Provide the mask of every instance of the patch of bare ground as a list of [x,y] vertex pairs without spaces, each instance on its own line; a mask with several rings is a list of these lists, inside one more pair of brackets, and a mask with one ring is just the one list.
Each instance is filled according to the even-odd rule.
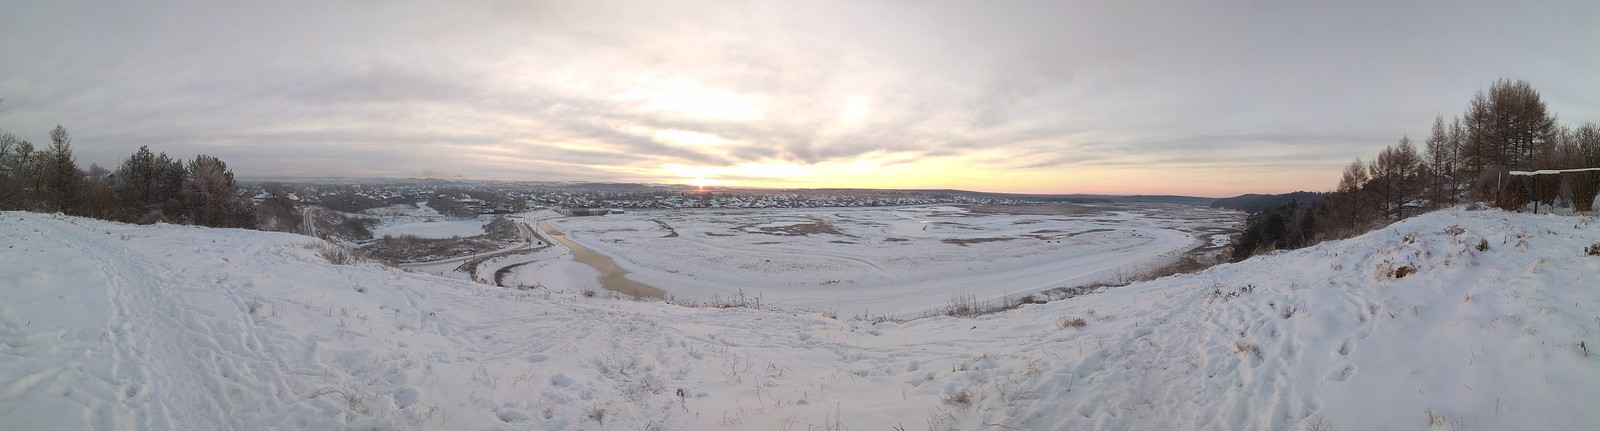
[[944,227],[952,227],[960,229],[971,230],[980,230],[980,228],[976,228],[966,224],[957,222],[939,221],[931,221],[926,223],[929,225]]
[[473,254],[490,252],[502,248],[503,242],[485,239],[481,237],[436,239],[422,238],[409,235],[387,236],[363,247],[362,250],[378,259],[402,263],[421,262],[455,258]]
[[1082,231],[1060,234],[1064,231],[1046,229],[1031,232],[1022,236],[1043,240],[1059,240],[1066,239],[1081,235],[1100,232],[1110,232],[1115,229],[1091,229]]
[[760,224],[746,224],[734,228],[745,232],[778,236],[809,236],[815,234],[827,234],[843,236],[850,236],[843,233],[830,224],[820,219],[812,218],[810,222],[779,226],[760,226]]
[[833,241],[829,241],[829,243],[838,244],[856,244],[855,242],[839,240],[831,240]]
[[[1028,304],[1038,304],[1097,293],[1106,289],[1123,286],[1136,282],[1152,280],[1172,275],[1200,272],[1216,263],[1206,263],[1192,254],[1186,254],[1183,258],[1142,273],[1121,273],[1105,281],[1075,286],[1063,286],[1037,293],[1019,296],[1007,296],[991,301],[980,300],[972,295],[959,295],[952,298],[947,305],[931,312],[925,313],[924,317],[936,315],[943,315],[957,317],[970,317],[996,313],[1015,309]],[[1079,327],[1075,323],[1070,325],[1063,321],[1063,327]]]
[[911,241],[909,239],[893,237],[890,237],[885,239],[884,238],[883,242],[907,242]]
[[1068,203],[1050,203],[1046,204],[1014,205],[972,205],[965,207],[971,212],[977,214],[999,214],[1052,216],[1067,215],[1083,215],[1105,213],[1110,211],[1123,210],[1128,208],[1112,204],[1105,204],[1091,205]]
[[965,246],[969,244],[992,242],[1009,241],[1017,239],[1013,237],[989,237],[985,238],[948,238],[941,240],[943,243]]
[[496,270],[494,276],[494,285],[502,287],[510,287],[520,289],[533,289],[542,288],[543,286],[537,284],[533,285],[520,284],[516,286],[506,286],[503,279],[518,268],[534,262],[523,262],[503,267]]
[[[501,267],[494,272],[493,279],[494,285],[502,287],[510,287],[520,289],[525,289],[542,288],[543,286],[536,283],[533,285],[519,284],[515,286],[506,286],[503,279],[519,267],[534,263],[530,261],[513,264]],[[521,251],[511,253],[500,256],[530,254],[552,246],[548,243],[542,243],[544,245]],[[471,270],[474,278],[476,277],[476,265],[473,265]]]
[[729,234],[710,232],[705,232],[705,235],[713,237],[728,237],[737,236],[734,234]]
[[[490,254],[486,255],[466,261],[455,269],[467,272],[472,280],[477,280],[478,271],[481,265],[488,260],[507,256],[524,255],[533,253],[551,246],[547,243],[543,243],[543,245],[527,249],[499,254]],[[495,272],[494,284],[498,286],[502,286],[500,281],[504,274],[509,272],[504,267]],[[510,267],[520,266],[522,264],[517,264]]]
[[679,236],[678,232],[671,226],[665,222],[659,219],[653,219],[651,220],[669,232],[661,238],[674,238]]

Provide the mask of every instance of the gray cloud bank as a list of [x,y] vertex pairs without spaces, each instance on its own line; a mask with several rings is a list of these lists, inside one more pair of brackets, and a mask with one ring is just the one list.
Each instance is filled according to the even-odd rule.
[[37,141],[57,122],[72,130],[80,161],[112,165],[142,144],[177,155],[216,154],[242,175],[414,175],[419,172],[503,179],[663,181],[662,166],[735,166],[751,163],[823,164],[868,161],[885,165],[952,159],[994,171],[1077,171],[1089,169],[1157,169],[1215,176],[1235,169],[1327,177],[1312,184],[1237,185],[1239,191],[1328,186],[1349,158],[1370,155],[1405,134],[1425,135],[1433,115],[1458,113],[1473,91],[1502,76],[1530,80],[1564,121],[1600,121],[1600,28],[1589,21],[1600,14],[1598,2],[1336,2],[1312,5],[1284,2],[638,2],[583,1],[331,2],[6,2],[0,25],[0,127]]

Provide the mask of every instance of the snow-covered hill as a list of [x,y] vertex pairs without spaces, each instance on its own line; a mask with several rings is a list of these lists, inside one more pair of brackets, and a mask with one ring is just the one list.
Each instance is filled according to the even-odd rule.
[[1581,251],[1600,237],[1594,218],[1454,210],[1420,216],[1360,237],[1085,296],[973,319],[941,318],[875,323],[778,310],[704,309],[562,293],[512,291],[366,264],[334,265],[322,257],[319,241],[295,235],[161,225],[136,226],[32,213],[0,213],[0,428],[9,429],[908,429],[1593,429],[1600,425],[1600,345],[1600,258]]

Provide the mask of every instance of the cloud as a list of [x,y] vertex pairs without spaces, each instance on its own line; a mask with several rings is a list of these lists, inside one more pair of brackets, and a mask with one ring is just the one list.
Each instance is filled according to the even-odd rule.
[[[1600,104],[1584,97],[1600,85],[1574,71],[1600,69],[1600,47],[1568,42],[1600,37],[1581,17],[1600,14],[1593,2],[1527,7],[1490,3],[1429,7],[1410,5],[1181,4],[1034,2],[1016,4],[738,1],[504,1],[347,3],[298,1],[240,4],[176,0],[137,5],[114,2],[49,2],[14,5],[0,20],[0,58],[25,60],[0,63],[0,127],[30,138],[61,122],[73,131],[80,159],[111,165],[142,144],[177,155],[214,154],[248,175],[407,175],[426,171],[508,179],[677,181],[668,166],[695,166],[737,182],[788,178],[748,172],[753,167],[790,166],[797,172],[857,172],[929,176],[926,185],[977,177],[1033,182],[1012,187],[1031,190],[1073,172],[1148,169],[1224,178],[1231,169],[1334,176],[1349,158],[1369,156],[1404,134],[1423,135],[1434,114],[1460,111],[1471,92],[1502,75],[1530,79],[1565,121],[1596,121]],[[1537,30],[1487,23],[1544,22]]]

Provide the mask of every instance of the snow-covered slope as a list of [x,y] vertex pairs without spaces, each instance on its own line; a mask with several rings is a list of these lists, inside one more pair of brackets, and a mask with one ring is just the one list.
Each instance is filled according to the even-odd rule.
[[683,308],[659,303],[506,290],[376,266],[328,264],[315,239],[285,234],[172,226],[134,226],[42,214],[0,213],[0,428],[9,429],[908,429],[1594,429],[1600,422],[1600,358],[1593,354],[1600,337],[1600,259],[1580,251],[1600,237],[1600,225],[1591,218],[1448,210],[1407,220],[1368,235],[1082,297],[972,319],[940,318],[874,323],[777,310]]

